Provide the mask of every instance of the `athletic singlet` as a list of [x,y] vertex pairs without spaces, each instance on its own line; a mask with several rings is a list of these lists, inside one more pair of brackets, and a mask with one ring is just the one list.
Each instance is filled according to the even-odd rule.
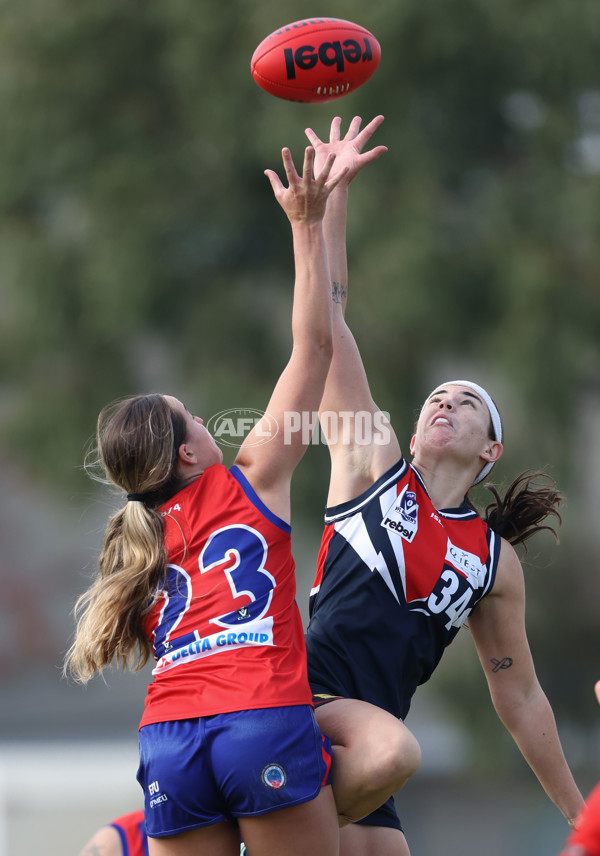
[[141,726],[154,722],[193,718],[234,711],[312,703],[306,670],[306,655],[301,617],[295,601],[296,588],[294,562],[291,553],[291,527],[265,507],[237,466],[229,470],[217,463],[160,508],[165,520],[165,542],[168,558],[167,585],[157,596],[144,622],[144,628],[153,645],[156,662],[153,682],[149,685]]
[[123,852],[123,856],[148,856],[148,846],[144,823],[144,813],[141,809],[119,817],[110,822],[110,826],[114,827],[119,834]]
[[324,531],[310,603],[310,620],[306,635],[309,678],[314,691],[366,700],[404,719],[417,686],[429,679],[444,651],[478,601],[490,591],[494,583],[501,540],[465,502],[460,508],[440,511],[433,506],[419,473],[402,458],[358,498],[326,510]]

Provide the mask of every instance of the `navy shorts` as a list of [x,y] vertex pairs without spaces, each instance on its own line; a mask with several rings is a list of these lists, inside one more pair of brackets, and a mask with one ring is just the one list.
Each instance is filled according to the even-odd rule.
[[234,712],[207,717],[151,724],[139,729],[140,761],[137,778],[144,791],[146,832],[151,837],[162,837],[240,817],[259,815],[312,800],[330,780],[331,750],[329,739],[321,734],[310,705]]
[[392,795],[383,805],[370,814],[355,823],[360,825],[384,827],[397,829],[403,832],[403,830],[395,805],[394,798]]

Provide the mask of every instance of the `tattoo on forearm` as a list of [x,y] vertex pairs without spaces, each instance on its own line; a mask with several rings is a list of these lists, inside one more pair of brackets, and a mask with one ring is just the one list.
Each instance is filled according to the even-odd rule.
[[345,286],[341,283],[332,280],[332,298],[333,302],[337,303],[341,303],[346,298],[347,294],[347,290]]
[[494,665],[492,671],[496,672],[500,670],[504,670],[510,668],[513,664],[513,659],[509,657],[505,657],[500,660],[492,658],[490,662]]
[[83,852],[83,854],[91,856],[100,856],[101,852],[104,848],[104,845],[90,844]]

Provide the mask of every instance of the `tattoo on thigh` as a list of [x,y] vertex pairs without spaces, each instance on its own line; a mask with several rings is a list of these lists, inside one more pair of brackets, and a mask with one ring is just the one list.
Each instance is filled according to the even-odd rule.
[[492,658],[490,662],[494,665],[492,671],[496,672],[500,670],[504,670],[510,668],[513,664],[513,659],[509,657],[505,657],[500,660]]

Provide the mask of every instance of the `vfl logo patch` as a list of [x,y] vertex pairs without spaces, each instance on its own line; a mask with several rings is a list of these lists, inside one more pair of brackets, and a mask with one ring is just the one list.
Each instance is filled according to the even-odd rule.
[[381,525],[385,528],[399,535],[410,542],[414,537],[418,528],[418,506],[415,493],[405,488],[399,497],[394,502],[383,519]]
[[286,786],[287,776],[283,768],[277,764],[268,764],[263,770],[261,776],[262,781],[265,786],[271,789],[278,790]]

